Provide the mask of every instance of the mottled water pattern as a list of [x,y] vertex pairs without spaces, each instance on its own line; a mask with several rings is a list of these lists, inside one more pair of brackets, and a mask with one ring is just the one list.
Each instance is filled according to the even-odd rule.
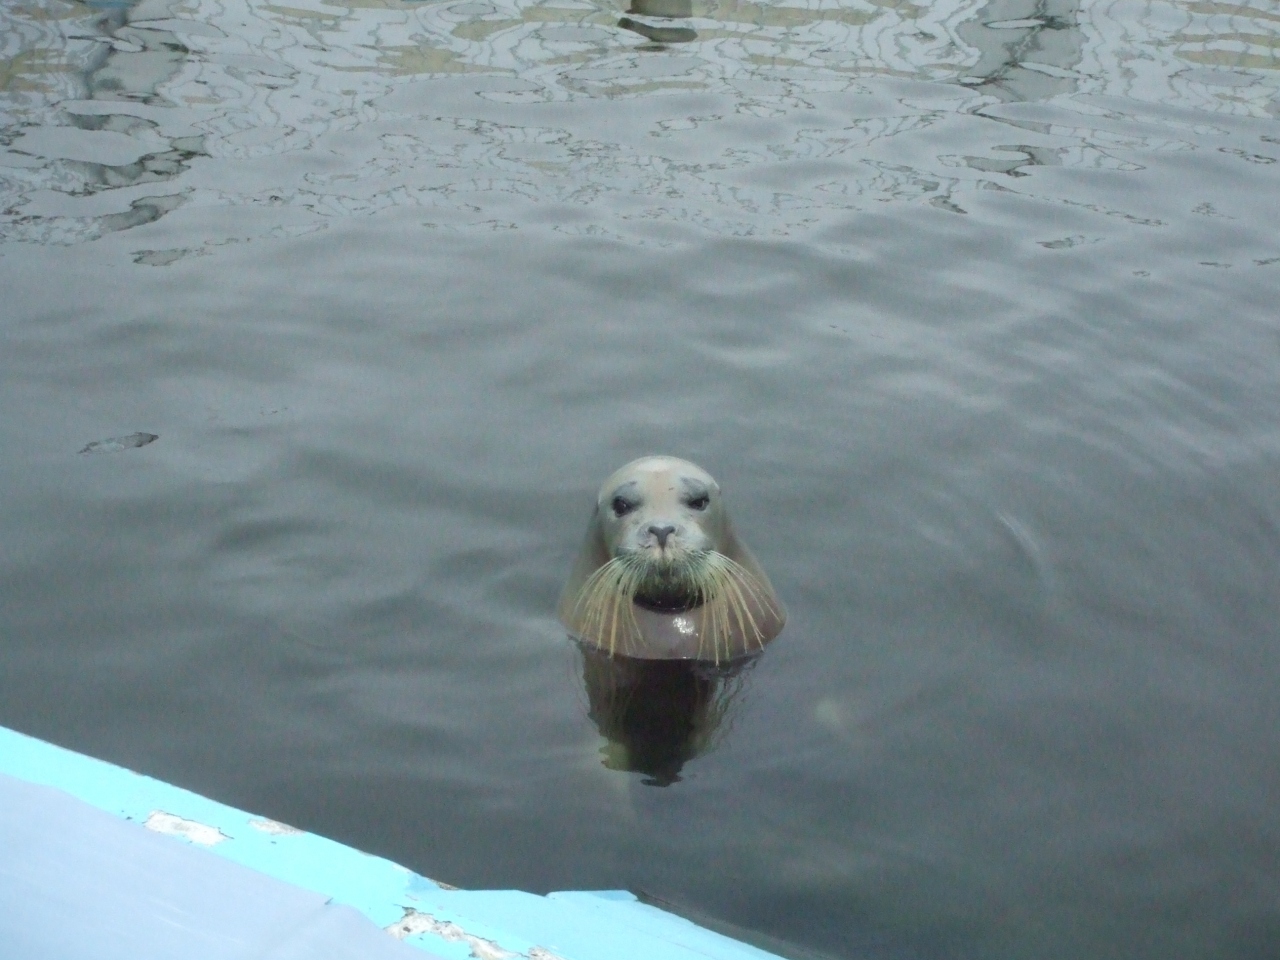
[[[544,0],[214,2],[13,0],[0,20],[0,722],[380,853],[459,886],[632,889],[832,957],[937,959],[1267,958],[1280,940],[1280,164],[1280,8],[1268,0],[899,2],[895,0]],[[721,673],[620,674],[569,645],[552,612],[599,481],[625,460],[653,451],[689,457],[710,469],[791,613],[786,631],[757,662]],[[634,706],[635,696],[669,699],[681,717]]]

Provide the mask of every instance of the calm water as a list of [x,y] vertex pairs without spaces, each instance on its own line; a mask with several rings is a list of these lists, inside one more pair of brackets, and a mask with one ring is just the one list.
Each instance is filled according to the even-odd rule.
[[[821,0],[817,2],[517,0],[11,2],[0,10],[0,722],[382,854],[458,886],[629,888],[836,958],[1011,960],[1274,958],[1280,942],[1280,15],[1277,3]],[[690,679],[695,731],[655,777],[602,712],[596,665],[570,645],[551,613],[599,480],[628,458],[656,451],[691,457],[718,475],[737,523],[790,607],[791,623],[761,659],[733,676]],[[86,444],[142,432],[160,437],[144,446]]]

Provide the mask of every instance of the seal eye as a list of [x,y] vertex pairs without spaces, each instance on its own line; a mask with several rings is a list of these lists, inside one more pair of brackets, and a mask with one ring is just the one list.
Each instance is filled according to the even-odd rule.
[[709,496],[706,494],[702,494],[687,501],[687,505],[692,509],[700,511],[705,510],[709,505]]
[[615,516],[621,517],[629,513],[635,509],[635,505],[621,496],[617,496],[612,501],[611,506]]

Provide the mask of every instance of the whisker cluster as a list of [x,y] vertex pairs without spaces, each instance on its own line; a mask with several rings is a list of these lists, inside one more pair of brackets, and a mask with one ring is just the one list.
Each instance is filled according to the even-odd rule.
[[[732,639],[741,637],[739,655],[755,646],[762,651],[767,639],[752,610],[753,606],[776,616],[777,612],[769,590],[765,589],[754,575],[740,564],[723,554],[712,552],[706,555],[706,569],[698,582],[702,598],[702,622],[699,634],[699,658],[720,662],[722,647],[725,661],[733,658]],[[707,658],[705,646],[709,640],[711,647],[711,656]]]
[[[634,642],[639,640],[639,628],[632,609],[633,599],[643,579],[645,567],[635,555],[616,556],[595,570],[583,584],[571,610],[572,625],[584,638],[605,650],[611,655],[628,652]],[[619,650],[620,639],[624,648]]]
[[[719,552],[705,550],[661,569],[659,576],[697,600],[687,613],[697,625],[697,659],[719,663],[756,648],[762,649],[768,639],[756,616],[756,611],[776,617],[780,614],[770,591],[745,567]],[[635,597],[645,583],[655,578],[655,564],[638,554],[622,554],[602,565],[584,582],[570,611],[574,629],[585,639],[613,655],[630,653],[643,639],[634,611]]]

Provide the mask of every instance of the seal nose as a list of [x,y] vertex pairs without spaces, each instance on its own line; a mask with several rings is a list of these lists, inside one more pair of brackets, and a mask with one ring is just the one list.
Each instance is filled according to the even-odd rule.
[[648,531],[656,537],[659,548],[665,548],[668,537],[675,532],[675,525],[670,525],[660,526],[656,524],[648,526]]

